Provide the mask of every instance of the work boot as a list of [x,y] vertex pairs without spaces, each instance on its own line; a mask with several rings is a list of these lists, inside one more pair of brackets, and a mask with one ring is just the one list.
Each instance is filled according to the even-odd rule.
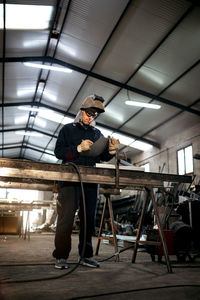
[[62,269],[67,269],[68,268],[67,261],[67,260],[62,258],[60,259],[56,259],[55,268]]
[[95,260],[92,258],[81,258],[80,260],[80,264],[84,266],[87,266],[92,268],[96,268],[100,266],[99,262]]

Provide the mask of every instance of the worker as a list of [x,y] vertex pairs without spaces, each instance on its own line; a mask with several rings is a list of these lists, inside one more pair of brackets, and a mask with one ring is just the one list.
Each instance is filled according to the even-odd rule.
[[[83,183],[85,197],[86,211],[86,240],[85,249],[83,249],[84,241],[84,215],[82,199],[81,185],[77,182],[58,182],[58,190],[57,211],[58,215],[55,239],[55,249],[52,256],[56,259],[55,268],[64,269],[68,268],[67,261],[71,248],[71,236],[75,214],[79,208],[80,227],[79,238],[79,246],[80,264],[90,267],[99,267],[99,263],[95,260],[93,258],[92,235],[94,234],[96,208],[98,192],[98,184],[90,183]],[[63,163],[72,162],[77,165],[92,166],[102,161],[108,161],[113,158],[120,145],[120,141],[112,137],[108,139],[108,144],[100,155],[91,157],[83,154],[91,148],[93,143],[103,136],[101,132],[95,126],[95,118],[100,114],[104,112],[103,98],[95,95],[87,97],[82,104],[80,109],[73,123],[64,125],[60,131],[58,136],[55,148],[55,154],[57,158],[62,160]]]

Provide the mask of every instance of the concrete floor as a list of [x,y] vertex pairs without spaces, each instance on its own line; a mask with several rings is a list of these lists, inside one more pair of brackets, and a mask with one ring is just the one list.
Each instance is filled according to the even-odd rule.
[[[100,268],[94,269],[80,266],[71,274],[66,275],[75,265],[78,259],[77,253],[78,235],[73,235],[73,245],[71,254],[69,259],[70,269],[64,270],[59,270],[54,268],[54,260],[51,256],[53,248],[54,234],[32,234],[30,240],[19,239],[18,236],[0,236],[0,299],[3,300],[60,299],[101,299],[105,300],[120,299],[149,299],[160,300],[167,299],[195,300],[200,299],[200,258],[196,259],[194,263],[187,262],[182,264],[178,264],[175,256],[170,256],[173,268],[173,273],[168,273],[166,265],[156,262],[152,262],[149,254],[143,251],[138,251],[135,264],[131,264],[132,250],[120,253],[120,261],[117,262],[113,259],[102,262]],[[114,254],[114,249],[112,245],[106,245],[101,243],[99,255],[97,259],[102,260]],[[94,249],[96,246],[96,237],[93,240]]]

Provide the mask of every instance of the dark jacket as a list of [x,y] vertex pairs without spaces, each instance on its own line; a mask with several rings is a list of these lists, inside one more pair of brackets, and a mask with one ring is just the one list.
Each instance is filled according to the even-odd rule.
[[77,145],[81,144],[82,140],[88,139],[94,142],[98,140],[102,134],[98,129],[91,126],[82,125],[79,123],[71,123],[63,126],[59,134],[54,151],[57,158],[62,160],[63,163],[72,162],[78,165],[93,166],[97,163],[104,161],[108,161],[114,156],[109,154],[107,148],[100,156],[94,157],[90,157],[82,156],[77,150]]

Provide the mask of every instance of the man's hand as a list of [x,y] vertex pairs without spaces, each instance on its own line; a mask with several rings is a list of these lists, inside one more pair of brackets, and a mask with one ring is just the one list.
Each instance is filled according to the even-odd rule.
[[109,144],[108,148],[109,154],[114,155],[116,154],[116,150],[119,148],[120,144],[119,140],[114,138],[114,137],[110,138],[109,139]]
[[81,144],[77,146],[77,151],[79,152],[83,152],[89,150],[90,150],[91,145],[92,147],[93,142],[90,140],[82,140]]

